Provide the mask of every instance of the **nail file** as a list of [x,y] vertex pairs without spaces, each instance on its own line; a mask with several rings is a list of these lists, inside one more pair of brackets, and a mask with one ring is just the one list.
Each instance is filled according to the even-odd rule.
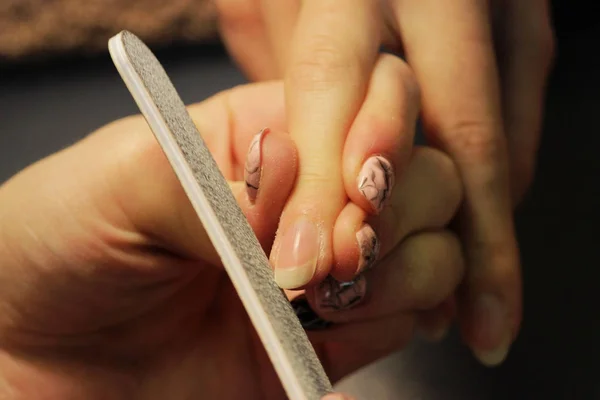
[[160,63],[144,43],[132,33],[124,31],[109,40],[109,51],[117,69],[167,157],[215,248],[254,326],[289,398],[293,400],[319,400],[326,394],[332,392],[332,386],[307,336],[283,291],[275,283],[269,261],[252,229],[237,203],[228,185],[186,109],[184,104]]

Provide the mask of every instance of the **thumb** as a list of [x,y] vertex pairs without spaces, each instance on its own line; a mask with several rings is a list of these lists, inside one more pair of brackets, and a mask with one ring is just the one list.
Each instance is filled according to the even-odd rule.
[[[127,157],[127,168],[123,169],[125,173],[117,178],[114,191],[127,216],[140,232],[159,241],[161,247],[183,257],[208,261],[218,265],[219,259],[196,213],[161,148],[152,138],[143,147],[138,147],[133,156]],[[281,213],[295,182],[297,160],[295,147],[289,135],[265,129],[256,135],[249,148],[247,168],[249,163],[254,171],[253,176],[247,179],[252,183],[241,181],[228,181],[230,187],[237,201],[266,252],[270,251]]]

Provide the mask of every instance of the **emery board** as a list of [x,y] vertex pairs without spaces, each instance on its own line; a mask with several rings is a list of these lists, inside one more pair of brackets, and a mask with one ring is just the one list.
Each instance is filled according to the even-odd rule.
[[326,394],[332,392],[331,384],[307,336],[283,291],[275,283],[269,261],[252,229],[236,201],[228,185],[186,109],[184,104],[160,63],[144,43],[132,33],[124,31],[109,40],[110,54],[121,76],[167,157],[216,250],[259,336],[289,398],[293,400],[319,400]]

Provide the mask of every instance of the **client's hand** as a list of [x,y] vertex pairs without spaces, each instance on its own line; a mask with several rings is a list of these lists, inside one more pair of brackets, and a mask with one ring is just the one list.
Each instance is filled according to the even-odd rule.
[[[143,120],[137,116],[109,125],[78,143],[27,168],[0,187],[0,399],[173,399],[196,398],[240,399],[282,399],[286,397],[231,284],[169,164]],[[411,311],[447,297],[461,278],[463,265],[457,243],[450,239],[431,240],[428,254],[422,249],[426,240],[398,240],[398,236],[433,227],[423,213],[435,215],[434,228],[450,219],[459,201],[459,184],[451,163],[434,151],[422,150],[414,154],[402,191],[413,194],[393,208],[407,228],[386,236],[402,244],[373,273],[373,295],[353,315],[340,313],[333,327],[316,333],[315,346],[330,376],[334,381],[371,361],[401,347],[412,335]],[[286,126],[282,84],[271,83],[232,89],[190,109],[192,115],[265,250],[269,253],[281,212],[295,183],[297,157],[291,138],[281,132]],[[254,142],[251,137],[265,124],[273,128]],[[347,244],[349,260],[355,252],[354,243]],[[347,221],[362,217],[349,209]],[[345,233],[340,233],[339,250],[343,251]]]

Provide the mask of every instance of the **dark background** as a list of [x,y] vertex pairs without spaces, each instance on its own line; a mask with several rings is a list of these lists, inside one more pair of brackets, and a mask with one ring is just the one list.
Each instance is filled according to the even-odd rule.
[[[558,59],[550,80],[537,178],[529,195],[517,215],[518,233],[522,251],[525,294],[525,312],[522,332],[505,364],[497,369],[486,369],[478,365],[460,343],[455,333],[442,344],[434,346],[418,343],[345,381],[340,386],[365,399],[600,399],[600,302],[598,295],[600,259],[597,229],[600,218],[596,205],[600,203],[600,160],[597,155],[600,142],[600,128],[596,120],[600,115],[600,57],[596,56],[600,31],[594,6],[587,3],[555,1],[554,11],[558,35]],[[106,123],[139,112],[106,53],[93,58],[70,57],[30,64],[0,65],[0,183],[34,161],[70,144]],[[210,95],[245,81],[220,46],[202,46],[156,51],[186,103],[198,102]]]

